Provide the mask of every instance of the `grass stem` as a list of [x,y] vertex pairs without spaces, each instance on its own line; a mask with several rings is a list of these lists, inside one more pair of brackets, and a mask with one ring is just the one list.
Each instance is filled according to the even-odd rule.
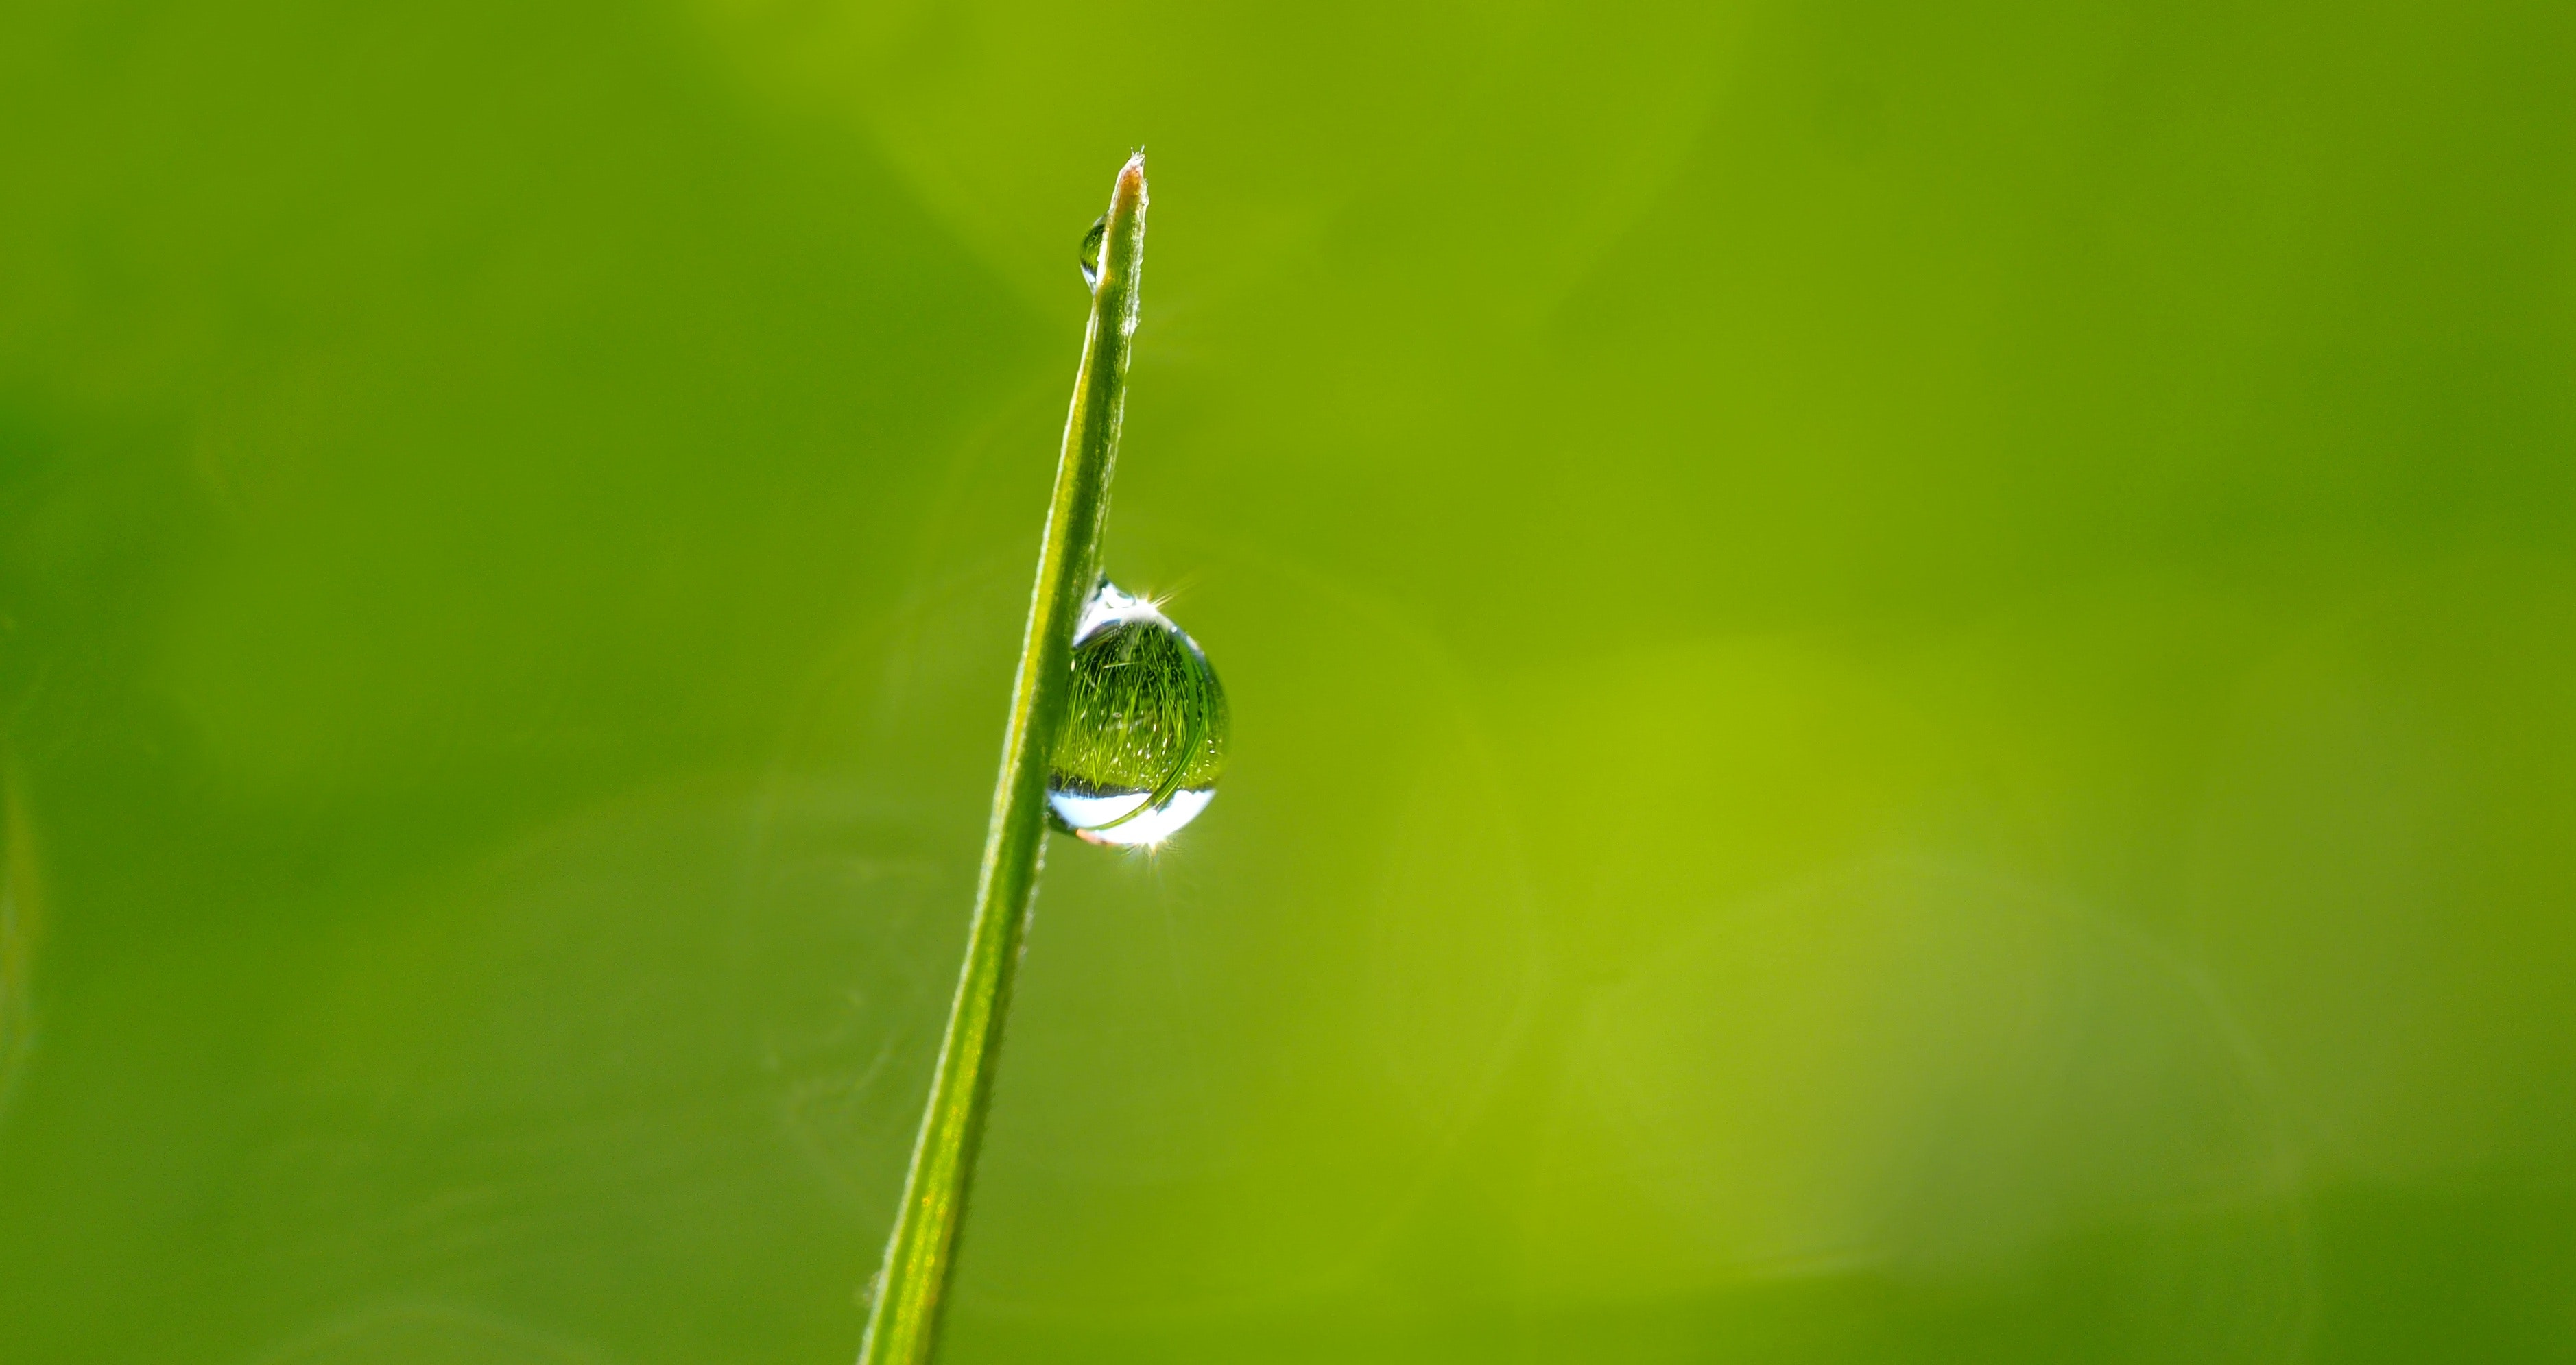
[[1086,336],[1060,456],[1014,689],[963,967],[861,1347],[860,1365],[925,1365],[932,1358],[991,1091],[1013,982],[1034,898],[1046,835],[1044,808],[1050,756],[1069,703],[1072,631],[1100,576],[1100,541],[1123,416],[1125,378],[1138,311],[1147,190],[1141,151],[1123,166],[1114,185]]

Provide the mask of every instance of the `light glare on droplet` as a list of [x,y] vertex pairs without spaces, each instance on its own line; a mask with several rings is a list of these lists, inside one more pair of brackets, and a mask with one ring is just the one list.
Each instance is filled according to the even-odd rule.
[[1177,790],[1161,808],[1137,814],[1108,829],[1091,828],[1131,814],[1148,799],[1150,793],[1127,793],[1105,796],[1089,796],[1067,791],[1051,792],[1048,802],[1057,815],[1080,838],[1098,845],[1120,847],[1157,845],[1194,819],[1213,798],[1213,789]]

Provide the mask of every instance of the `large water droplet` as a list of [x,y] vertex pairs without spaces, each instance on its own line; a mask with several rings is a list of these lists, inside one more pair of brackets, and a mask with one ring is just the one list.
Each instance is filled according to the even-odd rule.
[[1095,222],[1082,239],[1080,250],[1080,263],[1086,287],[1096,288],[1108,220],[1104,215]]
[[1209,804],[1223,765],[1230,721],[1223,691],[1201,648],[1149,602],[1131,596],[1103,581],[1078,624],[1074,642],[1072,692],[1067,718],[1052,755],[1047,804],[1057,826],[1096,844],[1125,846],[1156,844],[1194,819]]

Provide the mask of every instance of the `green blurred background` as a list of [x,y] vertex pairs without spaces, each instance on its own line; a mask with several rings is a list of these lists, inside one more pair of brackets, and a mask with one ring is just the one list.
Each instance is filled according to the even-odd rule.
[[1131,147],[1149,148],[1157,202],[1109,564],[1207,645],[1236,708],[1230,777],[1208,816],[1153,858],[1053,849],[959,1276],[950,1362],[2576,1361],[2576,6],[1884,2],[1115,5],[754,0],[18,1],[0,13],[0,1359],[16,1362],[844,1362],[851,1357],[961,940],[1022,610],[1085,308],[1074,249]]

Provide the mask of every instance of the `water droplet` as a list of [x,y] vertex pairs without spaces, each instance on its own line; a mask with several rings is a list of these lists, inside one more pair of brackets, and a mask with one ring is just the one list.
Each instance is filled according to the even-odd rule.
[[1065,725],[1052,754],[1047,804],[1057,826],[1095,844],[1124,846],[1157,844],[1195,818],[1209,804],[1223,765],[1230,721],[1223,691],[1199,646],[1149,602],[1131,596],[1104,581],[1084,612],[1074,639],[1072,695]]
[[1091,227],[1082,239],[1080,250],[1080,263],[1086,287],[1096,288],[1107,225],[1105,213]]

